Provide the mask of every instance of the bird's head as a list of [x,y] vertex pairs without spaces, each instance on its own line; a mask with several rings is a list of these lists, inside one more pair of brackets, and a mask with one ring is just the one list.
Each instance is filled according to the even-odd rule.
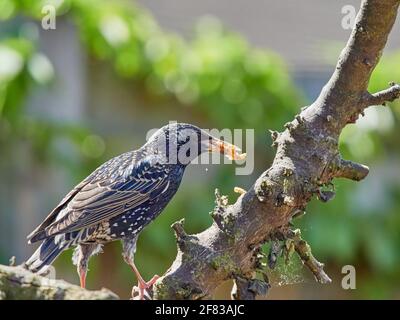
[[186,165],[203,153],[208,152],[213,152],[225,155],[225,156],[231,160],[244,160],[247,154],[241,153],[241,149],[236,146],[215,137],[211,135],[207,132],[192,124],[178,123],[172,123],[163,127],[154,133],[146,144],[148,146],[157,153],[166,155],[170,162],[176,160],[177,163]]

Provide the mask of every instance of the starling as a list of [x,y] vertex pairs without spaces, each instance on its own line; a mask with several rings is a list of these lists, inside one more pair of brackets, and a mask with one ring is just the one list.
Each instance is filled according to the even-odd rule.
[[140,232],[161,213],[179,188],[185,169],[190,162],[205,152],[218,152],[233,160],[244,159],[245,155],[235,146],[214,137],[194,125],[178,123],[172,123],[161,128],[139,149],[122,154],[104,163],[66,195],[47,217],[28,237],[29,243],[41,241],[41,245],[24,264],[30,271],[43,274],[62,251],[76,246],[73,256],[73,263],[77,266],[81,287],[85,287],[85,282],[89,258],[100,251],[103,244],[116,240],[122,240],[124,261],[132,268],[138,280],[138,286],[133,288],[139,291],[139,298],[143,299],[147,291],[159,277],[155,276],[147,283],[141,276],[134,263],[134,256],[136,249],[136,242]]

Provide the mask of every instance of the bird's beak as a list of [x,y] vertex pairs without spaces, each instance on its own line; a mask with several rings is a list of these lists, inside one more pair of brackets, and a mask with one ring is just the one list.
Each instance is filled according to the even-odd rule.
[[246,157],[246,153],[242,153],[240,148],[234,145],[211,136],[209,140],[208,151],[222,154],[231,160],[244,160]]

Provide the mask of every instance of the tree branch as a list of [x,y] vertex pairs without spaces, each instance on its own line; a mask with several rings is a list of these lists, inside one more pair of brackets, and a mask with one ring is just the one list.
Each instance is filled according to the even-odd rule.
[[[215,222],[206,230],[198,234],[183,237],[185,245],[179,245],[176,259],[164,276],[157,281],[154,290],[154,299],[197,299],[210,297],[218,285],[229,279],[235,279],[236,287],[232,295],[236,298],[254,298],[254,291],[249,290],[251,282],[260,268],[257,256],[260,246],[271,239],[277,230],[288,225],[293,217],[303,210],[315,194],[321,194],[320,190],[322,186],[331,184],[332,179],[339,177],[361,180],[368,174],[368,167],[342,160],[338,148],[338,139],[343,128],[349,123],[353,123],[368,105],[398,97],[398,90],[397,86],[371,96],[366,106],[365,95],[371,74],[379,60],[396,17],[400,0],[364,0],[349,40],[340,57],[333,75],[315,102],[305,109],[290,122],[285,125],[285,129],[282,133],[273,132],[274,144],[278,149],[272,166],[259,177],[252,187],[233,204],[229,204],[220,197],[212,216]],[[298,240],[295,249],[305,263],[313,272],[318,281],[329,282],[329,277],[323,272],[321,264],[311,255],[309,246],[302,240]],[[177,239],[182,238],[177,231]]]
[[339,159],[339,164],[338,162],[337,170],[334,176],[340,178],[344,178],[356,181],[359,181],[363,179],[367,176],[369,172],[369,168],[367,166],[350,161],[342,159]]
[[[341,158],[338,146],[339,135],[347,124],[355,122],[366,107],[394,100],[400,97],[400,86],[393,83],[390,88],[374,94],[368,93],[367,88],[371,74],[379,60],[396,17],[400,0],[364,0],[348,43],[340,56],[334,73],[314,103],[300,112],[293,121],[287,123],[283,132],[270,132],[277,150],[272,166],[262,174],[248,191],[236,188],[240,195],[235,203],[229,205],[227,196],[221,196],[217,189],[215,193],[216,205],[211,215],[215,222],[206,230],[196,235],[188,235],[183,228],[183,220],[173,224],[178,246],[177,257],[165,275],[155,283],[153,295],[154,299],[202,299],[211,297],[217,286],[229,279],[234,280],[232,299],[255,299],[257,295],[265,295],[269,288],[267,272],[260,262],[260,246],[268,241],[272,241],[271,252],[268,258],[268,267],[273,268],[280,250],[279,240],[291,241],[292,247],[311,271],[318,282],[327,283],[331,281],[323,269],[323,264],[315,259],[308,244],[301,236],[299,231],[292,232],[289,228],[292,219],[302,212],[315,194],[323,202],[333,198],[334,192],[322,191],[322,187],[330,185],[334,178],[345,178],[357,181],[364,179],[369,171],[368,167]],[[116,295],[106,290],[88,291],[60,280],[51,280],[31,273],[19,267],[0,266],[0,299],[118,299]],[[256,278],[257,271],[263,275],[263,281]]]
[[333,282],[325,272],[323,268],[324,264],[319,262],[312,254],[310,245],[301,237],[301,233],[299,229],[292,232],[291,238],[293,241],[295,250],[299,256],[302,261],[308,268],[313,274],[317,282],[324,284]]
[[400,85],[394,83],[390,83],[390,88],[386,89],[374,94],[368,94],[366,100],[366,102],[367,106],[374,105],[383,105],[387,102],[391,102],[399,98],[400,98]]
[[54,280],[34,274],[21,267],[17,267],[0,265],[0,300],[84,300],[115,300],[119,297],[107,289],[103,289],[98,291],[91,291],[83,289],[78,286],[70,284],[62,280]]

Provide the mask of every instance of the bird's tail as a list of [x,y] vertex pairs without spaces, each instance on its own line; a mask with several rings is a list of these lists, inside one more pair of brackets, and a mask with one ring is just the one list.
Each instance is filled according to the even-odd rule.
[[68,247],[68,243],[57,243],[55,236],[51,238],[45,239],[39,247],[33,254],[24,264],[25,267],[32,272],[41,274],[46,272],[48,268],[52,263],[61,253],[64,250]]

